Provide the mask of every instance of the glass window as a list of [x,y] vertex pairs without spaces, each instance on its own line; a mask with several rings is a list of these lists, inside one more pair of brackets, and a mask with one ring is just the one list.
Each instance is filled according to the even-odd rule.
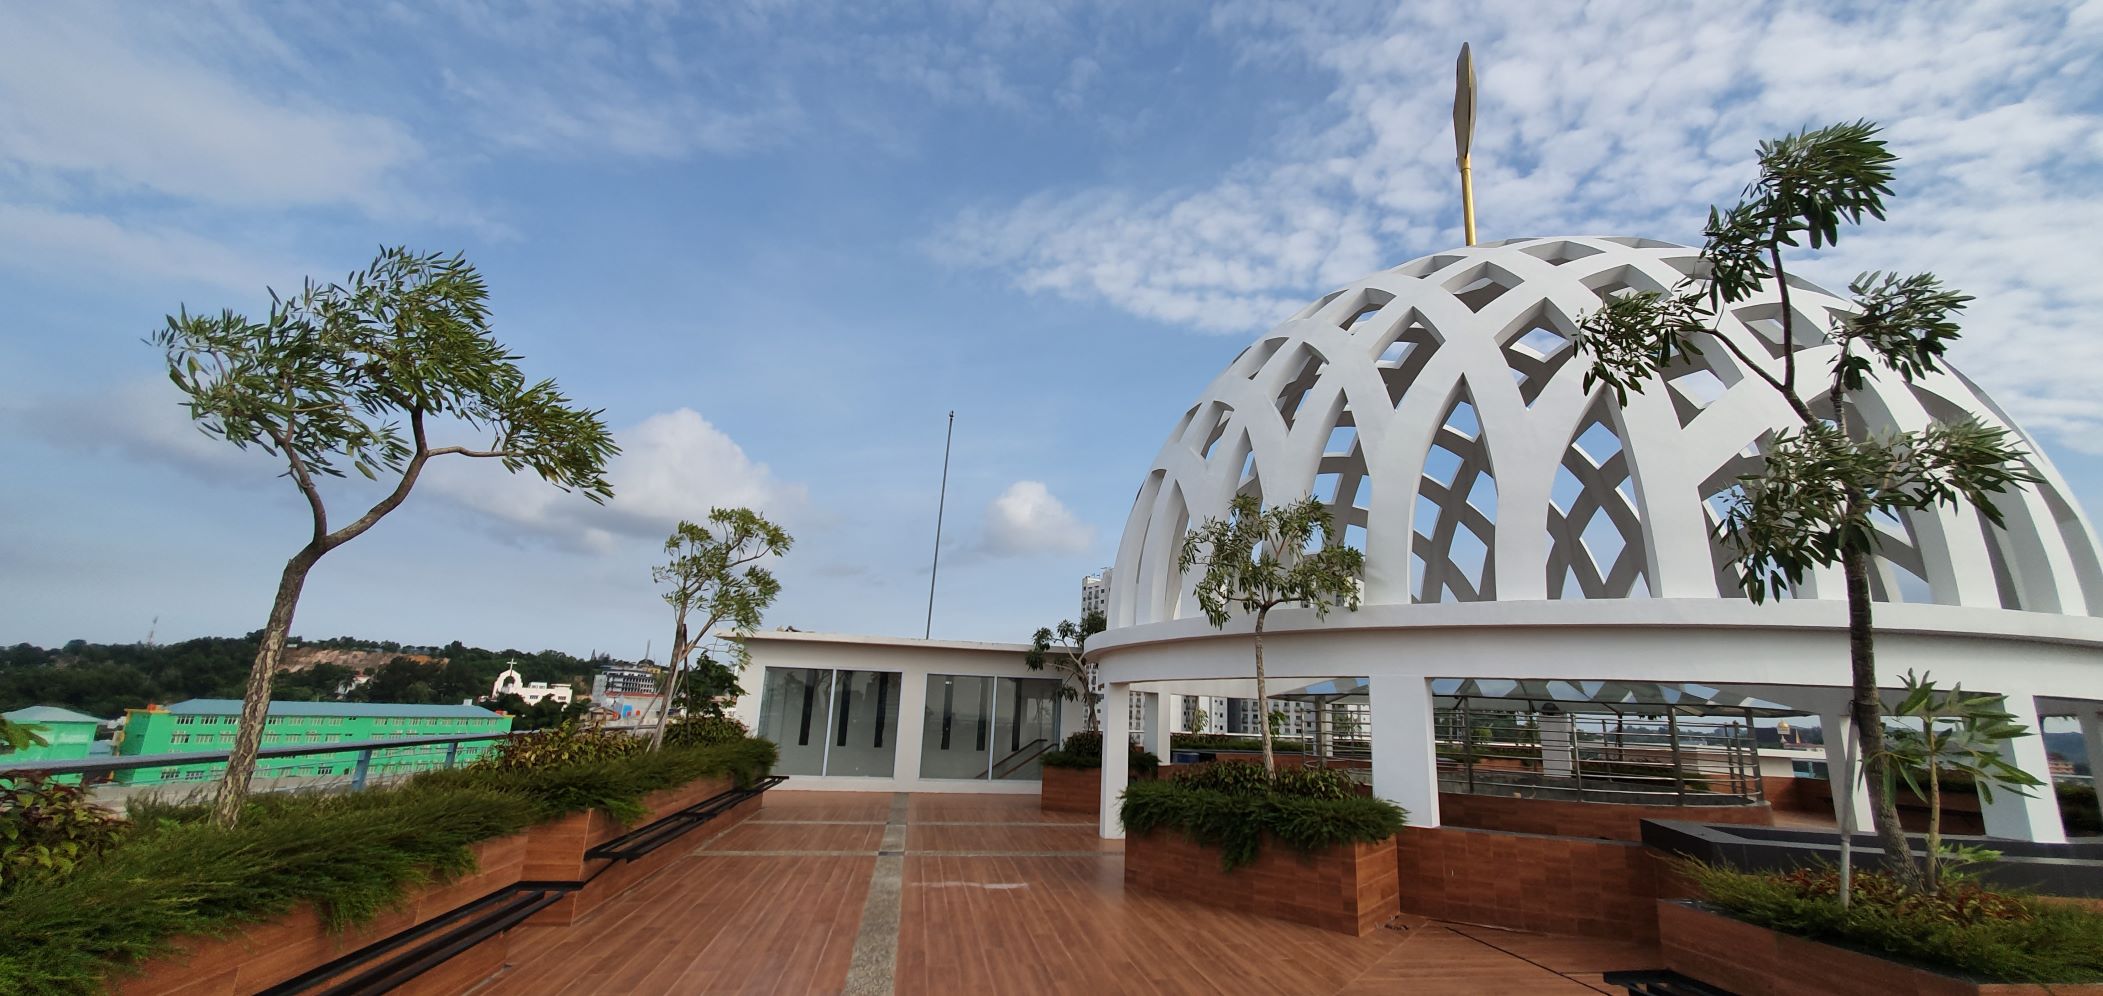
[[825,775],[889,777],[894,773],[898,719],[897,714],[901,674],[894,672],[836,671],[837,686],[828,751],[824,771]]
[[924,778],[972,779],[986,777],[991,759],[992,678],[930,674],[927,679],[927,698],[924,713],[920,776]]
[[994,778],[1030,780],[1041,779],[1041,754],[1057,747],[1060,715],[1059,681],[1052,679],[1019,679],[1002,677],[997,680],[992,774]]
[[833,672],[825,669],[770,668],[765,671],[758,735],[777,744],[781,754],[773,772],[788,775],[818,775],[823,773],[827,719],[832,706],[831,693]]

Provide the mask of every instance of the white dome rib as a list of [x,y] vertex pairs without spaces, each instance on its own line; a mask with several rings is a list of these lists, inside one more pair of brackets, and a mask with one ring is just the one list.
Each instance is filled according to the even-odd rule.
[[[1236,493],[1256,493],[1269,503],[1319,493],[1350,543],[1366,551],[1366,604],[1659,597],[1681,599],[1742,598],[1711,535],[1717,495],[1754,467],[1762,441],[1797,422],[1781,400],[1719,347],[1668,371],[1669,385],[1632,396],[1625,410],[1581,386],[1586,365],[1570,343],[1577,320],[1619,290],[1670,290],[1696,262],[1696,250],[1647,239],[1557,236],[1454,249],[1371,275],[1314,303],[1258,340],[1209,386],[1164,445],[1138,495],[1117,555],[1108,619],[1113,629],[1197,615],[1190,582],[1176,569],[1177,546],[1190,523],[1223,513]],[[2103,616],[2103,577],[2095,537],[2056,471],[2025,434],[2043,483],[2000,501],[2008,527],[1996,530],[1969,508],[1936,510],[1886,522],[1875,584],[1878,599]],[[1963,413],[2022,432],[1962,376],[1953,371],[1908,384],[1888,374],[1856,400],[1860,419],[1872,432],[1911,429]],[[1846,300],[1791,276],[1801,368],[1818,377],[1833,358],[1824,334]],[[1720,332],[1756,361],[1779,368],[1779,297],[1770,289],[1728,315]],[[1842,597],[1836,575],[1814,577],[1800,597]]]

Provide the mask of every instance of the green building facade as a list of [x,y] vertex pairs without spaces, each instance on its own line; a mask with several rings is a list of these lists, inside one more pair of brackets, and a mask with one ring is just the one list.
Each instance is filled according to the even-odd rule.
[[[513,718],[474,706],[325,702],[274,701],[270,704],[262,748],[387,741],[402,738],[509,732]],[[130,710],[115,753],[124,756],[231,750],[243,704],[237,699],[194,699],[162,707]],[[494,741],[453,745],[441,744],[374,749],[367,777],[391,776],[444,767],[450,750],[458,746],[454,764],[465,763],[490,749]],[[354,774],[361,748],[342,752],[258,760],[258,777],[340,777]],[[224,770],[224,761],[133,769],[116,775],[120,784],[145,784],[213,780]]]
[[[0,763],[13,764],[43,760],[67,760],[84,758],[90,755],[95,744],[95,733],[102,720],[61,707],[33,706],[1,714],[9,723],[26,727],[46,741],[44,745],[33,745],[21,750],[0,755]],[[79,774],[57,776],[57,781],[76,784],[82,779]]]

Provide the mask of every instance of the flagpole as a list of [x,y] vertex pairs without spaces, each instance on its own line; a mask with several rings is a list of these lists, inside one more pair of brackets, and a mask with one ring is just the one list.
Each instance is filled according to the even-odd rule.
[[945,447],[938,504],[938,515],[931,569],[926,622],[923,638],[931,638],[932,615],[938,574],[940,545],[943,520],[946,509],[946,483],[950,460],[955,414],[953,410],[948,413],[948,426],[945,436]]

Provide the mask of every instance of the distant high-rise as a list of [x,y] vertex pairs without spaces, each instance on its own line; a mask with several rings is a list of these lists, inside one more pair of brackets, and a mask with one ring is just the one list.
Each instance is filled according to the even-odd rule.
[[1108,596],[1112,571],[1107,567],[1096,573],[1083,578],[1081,597],[1081,613],[1083,618],[1092,613],[1106,613]]

